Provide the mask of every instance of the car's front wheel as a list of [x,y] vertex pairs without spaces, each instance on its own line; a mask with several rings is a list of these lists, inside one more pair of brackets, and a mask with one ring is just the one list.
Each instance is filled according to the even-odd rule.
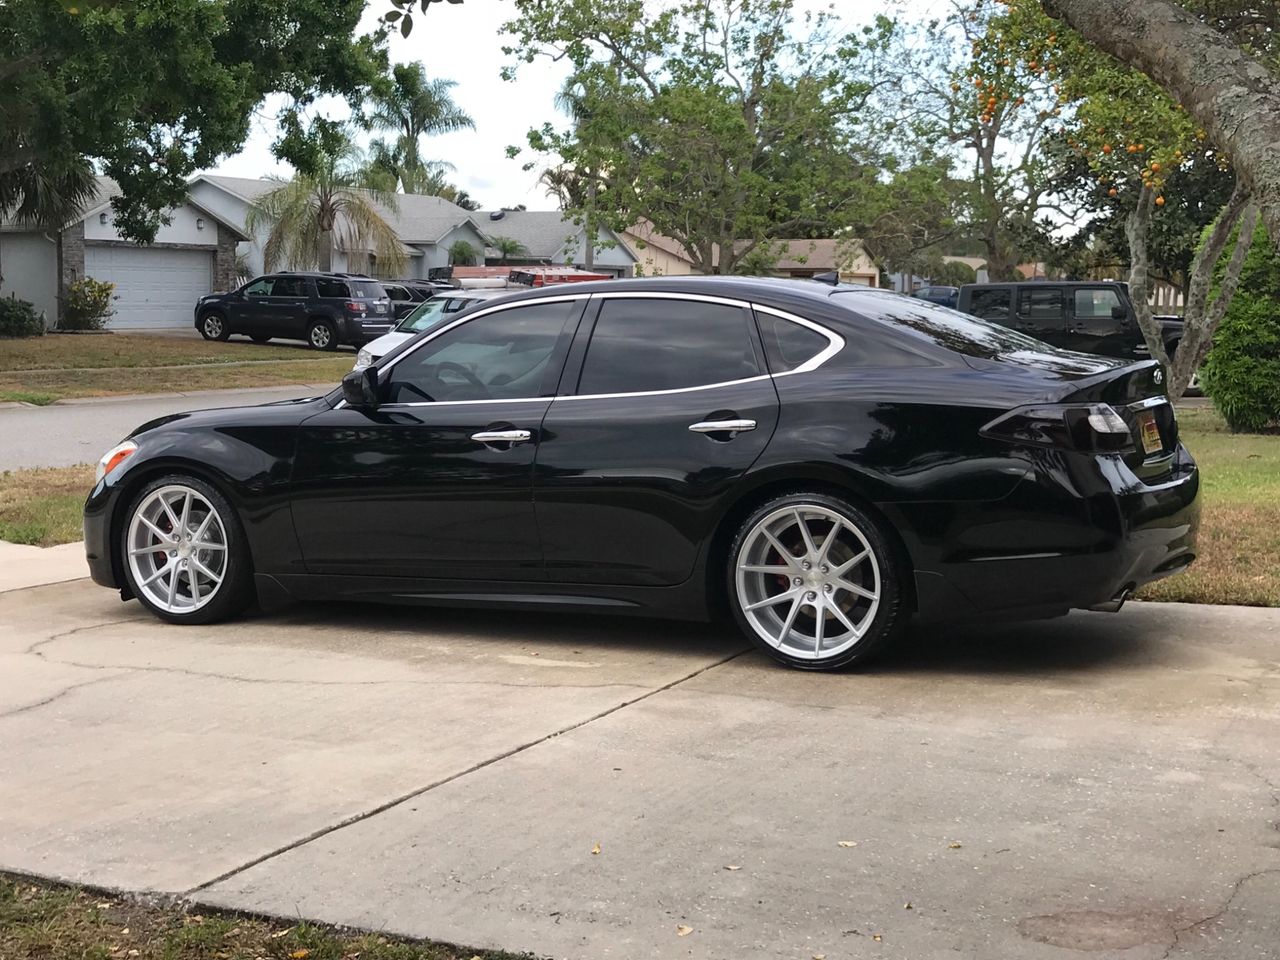
[[327,321],[317,320],[310,323],[307,330],[307,342],[313,349],[331,351],[337,348],[337,338],[332,327]]
[[209,623],[239,614],[252,600],[254,594],[251,562],[245,538],[233,507],[219,491],[201,479],[186,475],[170,475],[147,484],[130,503],[123,526],[121,548],[122,564],[132,593],[159,618],[175,623]]
[[739,626],[765,653],[789,666],[813,670],[836,669],[865,661],[883,648],[902,627],[902,572],[891,545],[878,522],[847,501],[820,493],[795,493],[775,498],[754,511],[741,526],[729,552],[728,585],[732,611]]
[[229,335],[229,328],[223,315],[213,311],[201,318],[199,330],[204,340],[225,341]]

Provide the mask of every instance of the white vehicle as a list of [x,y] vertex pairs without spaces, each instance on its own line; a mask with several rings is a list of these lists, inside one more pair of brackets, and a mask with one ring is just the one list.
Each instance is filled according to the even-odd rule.
[[368,343],[359,350],[353,369],[360,369],[370,366],[397,346],[407,341],[417,334],[434,326],[476,302],[491,300],[515,292],[508,289],[478,289],[439,294],[422,303],[395,326],[391,331]]

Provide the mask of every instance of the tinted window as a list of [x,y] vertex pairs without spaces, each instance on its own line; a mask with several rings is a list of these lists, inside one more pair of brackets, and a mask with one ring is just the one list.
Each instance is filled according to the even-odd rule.
[[974,289],[968,311],[975,316],[994,321],[1002,322],[1010,317],[1012,312],[1012,291],[1007,288]]
[[332,278],[317,278],[316,283],[318,295],[323,298],[334,298],[347,299],[349,295],[346,282]]
[[831,343],[825,335],[795,323],[762,312],[757,314],[770,371],[776,374],[794,370],[827,348]]
[[392,284],[382,284],[383,288],[389,298],[396,301],[407,301],[413,299],[408,289],[404,287]]
[[1060,321],[1063,317],[1063,307],[1064,303],[1062,290],[1058,288],[1046,289],[1022,289],[1019,295],[1019,314],[1026,319],[1036,321]]
[[1100,318],[1111,319],[1113,315],[1113,309],[1122,306],[1118,294],[1115,290],[1102,288],[1077,289],[1074,294],[1074,305],[1075,317],[1079,319],[1095,319]]
[[386,396],[388,402],[456,401],[538,397],[549,392],[560,372],[549,367],[567,320],[581,309],[580,301],[519,306],[475,319],[444,333],[412,352],[390,370]]
[[268,278],[262,278],[254,281],[244,287],[242,293],[246,296],[261,297],[270,295],[272,287],[272,281]]
[[750,313],[739,307],[692,301],[636,298],[604,300],[587,352],[578,390],[579,394],[612,394],[675,389],[743,379],[762,373],[753,344]]
[[375,281],[364,279],[351,279],[348,283],[354,297],[364,299],[385,299],[387,295],[381,284]]
[[919,299],[886,292],[871,292],[862,294],[836,295],[847,299],[846,305],[857,312],[925,337],[941,347],[969,356],[988,358],[1019,352],[1055,352],[1053,348],[1031,337],[991,322]]
[[272,290],[272,296],[289,297],[302,297],[307,296],[306,284],[305,279],[298,277],[276,277],[273,283]]

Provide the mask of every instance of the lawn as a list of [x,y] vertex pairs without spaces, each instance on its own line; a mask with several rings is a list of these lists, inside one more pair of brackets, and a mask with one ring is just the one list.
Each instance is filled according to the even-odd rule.
[[1205,407],[1178,411],[1182,438],[1200,465],[1203,480],[1202,513],[1198,559],[1187,572],[1155,583],[1141,590],[1138,596],[1150,600],[1280,606],[1280,435],[1231,434],[1215,410]]
[[[1206,407],[1179,411],[1183,439],[1201,465],[1204,484],[1199,558],[1189,571],[1145,587],[1138,595],[1144,599],[1280,607],[1280,436],[1231,435],[1216,412]],[[81,505],[92,483],[91,466],[0,473],[0,539],[46,546],[81,539]]]
[[130,958],[137,960],[384,960],[519,960],[515,955],[335,930],[306,923],[287,923],[187,909],[180,905],[139,901],[0,874],[0,958],[7,960],[108,960]]
[[336,383],[354,362],[350,351],[322,355],[299,345],[259,345],[236,339],[224,342],[134,333],[99,335],[49,335],[37,338],[0,340],[0,399],[43,404],[66,398],[288,385],[303,383]]

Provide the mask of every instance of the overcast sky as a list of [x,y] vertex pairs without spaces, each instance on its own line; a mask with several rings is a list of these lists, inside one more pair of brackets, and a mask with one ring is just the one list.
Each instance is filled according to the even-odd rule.
[[[410,38],[393,37],[389,51],[394,62],[423,61],[429,76],[456,79],[455,101],[475,119],[476,129],[430,138],[425,144],[425,156],[451,161],[457,169],[452,179],[487,209],[524,203],[531,209],[553,209],[556,205],[536,183],[540,172],[520,169],[529,155],[511,161],[505,157],[507,145],[525,146],[525,131],[546,121],[563,122],[554,105],[554,97],[568,71],[565,65],[542,61],[521,65],[516,83],[504,82],[498,72],[508,60],[500,49],[508,39],[498,31],[514,6],[503,0],[468,0],[461,4],[434,3],[425,17],[418,13]],[[288,176],[292,170],[274,159],[269,148],[276,135],[274,116],[279,101],[268,101],[261,110],[243,151],[217,165],[212,172],[245,177]],[[843,0],[838,5],[847,24],[868,20],[881,10],[904,19],[916,19],[945,8],[945,0]],[[389,3],[371,0],[365,26],[371,29]],[[335,118],[347,115],[344,103],[338,101],[321,105],[322,112]],[[828,4],[812,1],[814,8]]]

